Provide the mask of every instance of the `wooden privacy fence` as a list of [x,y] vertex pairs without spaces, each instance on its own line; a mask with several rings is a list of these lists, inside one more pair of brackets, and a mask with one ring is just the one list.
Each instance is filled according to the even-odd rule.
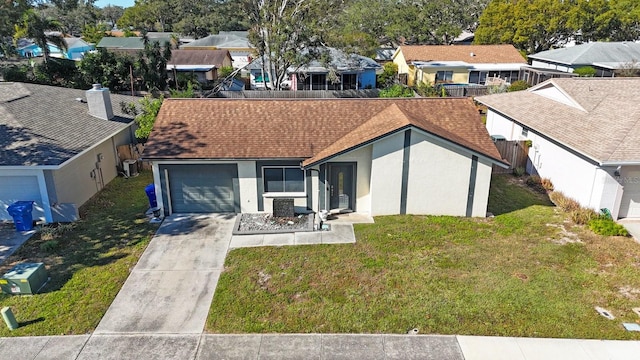
[[266,90],[238,91],[221,91],[216,94],[217,97],[226,98],[257,98],[280,99],[303,98],[377,98],[380,90],[374,89],[366,89],[364,90],[309,90],[287,91],[270,91]]
[[138,160],[136,163],[137,169],[138,171],[143,170],[151,170],[151,164],[148,162],[139,160],[142,152],[145,146],[141,144],[128,144],[126,145],[117,146],[117,153],[118,155],[120,168],[122,168],[124,160]]
[[523,140],[518,141],[496,140],[494,142],[503,159],[510,163],[510,167],[507,169],[494,165],[492,170],[496,173],[511,173],[514,169],[519,168],[526,169],[529,146],[527,141]]
[[[454,97],[473,97],[485,95],[489,94],[489,87],[481,85],[449,85],[443,84],[439,86],[445,90],[447,96]],[[440,87],[437,91],[441,92]]]

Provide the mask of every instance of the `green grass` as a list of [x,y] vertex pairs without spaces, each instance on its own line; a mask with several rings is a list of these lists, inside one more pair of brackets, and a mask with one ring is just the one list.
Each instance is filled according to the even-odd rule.
[[[573,227],[564,223],[565,216],[557,212],[543,196],[532,192],[510,176],[498,176],[493,180],[489,209],[499,215],[492,219],[477,219],[431,216],[377,216],[375,224],[355,225],[357,244],[252,248],[232,250],[229,254],[214,297],[206,327],[207,331],[215,333],[403,333],[416,326],[423,333],[550,337],[640,339],[640,335],[624,331],[620,322],[640,320],[631,310],[638,302],[638,295],[628,297],[620,292],[620,288],[640,289],[640,246],[629,238],[596,236],[583,227]],[[563,237],[560,226],[578,235],[582,243],[558,244]],[[613,312],[617,319],[611,322],[597,314],[593,306],[602,306]]]
[[[51,240],[49,235],[36,234],[0,267],[2,273],[15,264],[21,262],[44,262],[51,278],[41,294],[30,296],[15,296],[0,294],[0,307],[10,306],[18,321],[23,326],[11,332],[6,326],[0,326],[0,336],[17,336],[83,334],[94,330],[144,250],[157,226],[148,224],[144,214],[149,205],[143,187],[153,181],[150,172],[146,172],[135,178],[117,178],[80,209],[81,219],[74,228]],[[57,242],[54,247],[51,241]]]

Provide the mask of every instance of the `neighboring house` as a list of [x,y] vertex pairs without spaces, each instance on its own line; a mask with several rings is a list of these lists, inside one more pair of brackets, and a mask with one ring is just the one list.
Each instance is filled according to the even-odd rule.
[[548,50],[527,56],[531,62],[532,69],[556,71],[567,73],[572,73],[576,69],[581,67],[590,66],[596,70],[595,77],[611,77],[615,76],[616,71],[627,69],[640,69],[640,43],[628,42],[593,42],[573,46],[571,47]]
[[384,48],[382,47],[376,50],[376,54],[374,60],[380,64],[383,65],[386,63],[394,61],[393,60],[393,55],[395,54],[396,48]]
[[187,44],[181,46],[180,49],[185,50],[195,50],[202,49],[215,50],[220,49],[229,51],[233,60],[233,66],[236,68],[242,68],[248,65],[251,61],[253,56],[255,56],[255,52],[248,39],[248,31],[221,31],[216,35],[212,35],[196,40],[192,41]]
[[[142,37],[103,37],[96,46],[96,48],[116,52],[132,55],[136,55],[144,49],[144,42]],[[166,35],[147,39],[151,42],[157,42],[164,47],[171,44],[172,40],[171,33],[162,33]]]
[[[330,60],[328,64],[324,64],[317,60],[313,60],[309,64],[296,68],[292,67],[287,70],[288,80],[283,84],[285,89],[298,90],[351,90],[372,89],[376,88],[376,74],[382,70],[382,66],[372,59],[355,54],[346,54],[338,49],[326,47],[325,49]],[[264,82],[263,77],[262,61],[258,59],[247,66],[250,72],[252,89],[263,89],[266,80],[267,87],[271,88],[270,80],[267,73],[264,73]]]
[[640,79],[634,78],[605,79],[593,78],[565,78],[550,80],[524,91],[478,97],[475,99],[488,107],[486,126],[490,134],[503,136],[508,140],[530,140],[528,172],[551,180],[555,189],[575,199],[582,205],[597,210],[607,207],[614,218],[640,218],[640,126]]
[[[63,38],[67,46],[66,50],[61,49],[57,46],[50,43],[48,45],[51,57],[68,59],[78,61],[83,58],[84,54],[95,49],[94,45],[86,42],[80,38],[68,37],[67,38]],[[30,42],[16,49],[21,57],[34,57],[43,56],[43,50],[35,43]]]
[[108,89],[94,89],[87,91],[31,84],[0,82],[0,220],[12,220],[6,210],[9,205],[16,201],[35,201],[33,217],[47,222],[70,221],[77,218],[77,209],[117,176],[118,157],[115,146],[132,143],[134,139],[134,124],[132,116],[121,113],[119,103],[136,101],[128,96],[110,95]]
[[462,31],[462,33],[458,36],[452,40],[451,44],[454,45],[471,45],[473,42],[475,38],[475,34],[471,32],[466,31]]
[[229,51],[225,50],[172,50],[171,58],[167,64],[167,70],[170,78],[175,80],[174,76],[181,73],[193,74],[201,84],[214,80],[218,78],[218,70],[224,67],[232,67],[232,60]]
[[400,46],[396,51],[393,60],[398,66],[398,73],[401,79],[406,79],[406,85],[413,86],[422,83],[433,85],[444,83],[467,84],[478,84],[483,85],[497,81],[509,83],[518,80],[520,68],[528,63],[513,45],[469,45],[465,46],[443,45],[421,45],[419,46]]
[[493,163],[506,167],[483,125],[472,100],[457,98],[415,98],[411,99],[294,99],[287,100],[165,99],[142,157],[152,162],[156,195],[165,214],[199,212],[271,212],[274,199],[283,198],[294,199],[295,205],[310,210],[354,211],[374,215],[401,214],[429,214],[485,217]]

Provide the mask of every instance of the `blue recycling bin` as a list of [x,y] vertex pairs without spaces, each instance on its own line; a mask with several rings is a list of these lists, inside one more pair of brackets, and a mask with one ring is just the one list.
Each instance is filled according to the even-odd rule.
[[33,229],[33,218],[32,213],[34,201],[18,201],[8,206],[7,211],[13,218],[16,229],[16,231],[29,231]]
[[146,185],[145,190],[146,194],[149,200],[150,207],[153,208],[157,208],[157,201],[155,191],[155,187],[153,183]]

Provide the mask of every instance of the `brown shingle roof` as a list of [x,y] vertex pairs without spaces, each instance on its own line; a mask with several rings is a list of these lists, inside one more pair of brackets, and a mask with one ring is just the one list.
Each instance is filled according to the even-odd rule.
[[409,63],[413,61],[462,61],[473,64],[486,63],[519,63],[526,64],[527,62],[514,46],[506,44],[504,45],[438,45],[400,46],[399,51],[402,51],[406,62]]
[[174,65],[214,65],[218,68],[224,67],[225,58],[230,57],[229,50],[172,50],[171,57],[168,63]]
[[463,146],[497,161],[502,159],[482,123],[471,99],[441,98],[421,98],[417,99],[293,99],[289,100],[167,99],[163,104],[144,152],[144,157],[151,159],[238,159],[283,158],[307,159],[305,164],[321,161],[343,151],[348,150],[408,126],[413,126]]
[[[558,78],[547,81],[528,91],[492,95],[475,98],[480,102],[535,131],[555,140],[584,155],[600,163],[640,162],[640,93],[640,78],[616,78],[612,79],[588,78]],[[558,88],[566,97],[565,102],[575,104],[573,106],[553,100],[536,89],[549,89],[553,87]]]

